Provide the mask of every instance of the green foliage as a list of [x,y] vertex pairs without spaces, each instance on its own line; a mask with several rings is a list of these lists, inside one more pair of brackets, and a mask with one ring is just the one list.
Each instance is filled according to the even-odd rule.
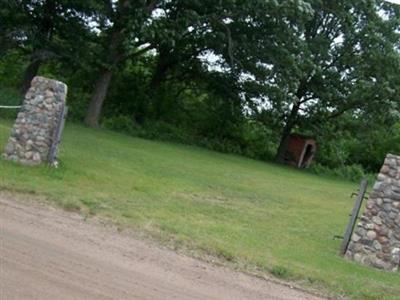
[[134,135],[137,131],[131,118],[121,115],[120,116],[116,116],[108,118],[104,118],[103,121],[102,126],[107,129],[116,131],[120,132]]
[[18,87],[22,80],[23,66],[24,68],[25,61],[24,57],[17,51],[9,51],[4,55],[0,57],[0,85],[4,87],[10,87],[14,88],[14,89]]
[[182,128],[177,127],[173,125],[160,121],[156,122],[149,122],[144,124],[141,132],[138,136],[156,140],[175,142],[189,144],[195,144],[195,138],[192,134],[191,136],[188,131]]
[[250,120],[245,123],[242,132],[242,140],[245,145],[244,152],[245,156],[257,159],[266,160],[272,160],[276,152],[276,145],[277,135],[269,128],[260,122]]
[[[293,22],[291,29],[293,31],[284,52],[272,63],[264,65],[271,70],[266,77],[267,83],[263,93],[268,105],[261,110],[267,110],[276,122],[273,126],[282,132],[282,142],[278,150],[281,156],[286,150],[284,146],[288,135],[295,130],[303,132],[308,131],[316,135],[319,127],[329,126],[348,111],[354,118],[360,114],[377,116],[388,113],[394,108],[398,110],[400,99],[398,68],[400,68],[400,57],[396,50],[400,35],[397,29],[400,23],[399,7],[383,5],[380,1],[360,1],[356,2],[347,0],[335,1],[308,1],[313,9],[309,18],[300,18]],[[353,135],[358,133],[353,131]]]
[[331,168],[336,168],[340,166],[355,164],[362,165],[367,172],[376,173],[380,170],[384,159],[387,153],[391,153],[396,154],[400,153],[400,134],[398,116],[396,110],[383,114],[375,115],[363,114],[356,117],[346,114],[334,124],[330,126],[319,127],[318,146],[317,159],[319,163]]
[[265,160],[271,160],[275,151],[274,146],[276,145],[271,141],[273,134],[263,124],[252,121],[244,123],[234,138],[217,138],[211,131],[209,135],[200,135],[192,130],[194,128],[187,128],[177,127],[168,123],[160,121],[149,121],[142,125],[135,124],[130,117],[121,115],[117,117],[104,118],[102,125],[104,128],[148,139],[172,142],[200,146],[212,150],[224,153],[229,153],[241,155],[254,159]]
[[[17,106],[21,105],[22,100],[22,96],[14,89],[12,88],[8,88],[0,86],[0,107],[1,105],[8,106]],[[8,109],[0,108],[0,119],[4,118],[5,119],[15,119],[17,115],[18,111],[18,109]]]
[[387,121],[380,123],[380,119],[376,118],[373,123],[367,122],[372,125],[363,126],[363,131],[359,134],[360,138],[358,141],[353,139],[349,146],[349,157],[347,161],[352,161],[364,165],[367,170],[378,171],[381,167],[383,163],[383,160],[387,153],[400,154],[400,123],[395,120]]
[[[0,104],[20,104],[22,98],[14,89],[37,73],[67,82],[68,89],[69,120],[82,121],[87,115],[88,105],[94,98],[102,109],[102,127],[149,139],[177,142],[264,160],[271,160],[278,149],[281,137],[294,131],[314,135],[318,141],[317,162],[310,171],[320,175],[338,176],[354,181],[378,171],[387,152],[400,153],[400,103],[399,8],[380,0],[224,1],[205,0],[115,1],[22,0],[1,2],[0,11]],[[344,291],[352,298],[395,298],[399,295],[397,274],[385,274],[343,261],[337,254],[338,243],[330,237],[343,232],[350,204],[346,197],[355,186],[343,182],[272,165],[209,152],[200,149],[127,138],[117,134],[72,126],[67,129],[61,167],[55,171],[42,168],[26,169],[4,161],[0,162],[0,188],[35,191],[49,196],[67,209],[88,210],[146,230],[156,233],[161,230],[183,244],[187,241],[226,260],[263,266],[279,277],[301,277],[322,284],[339,293]],[[4,146],[11,123],[0,123],[0,149]],[[16,111],[0,110],[0,118],[15,118]],[[104,80],[107,73],[113,74],[111,82]]]
[[271,274],[278,278],[285,279],[289,279],[291,275],[289,270],[285,267],[279,266],[274,266],[271,270]]
[[350,181],[357,182],[364,178],[368,178],[370,183],[373,183],[375,180],[375,175],[366,173],[361,165],[347,165],[340,167],[334,168],[330,168],[317,163],[311,165],[310,172],[315,174],[329,176],[342,178]]
[[[361,165],[366,172],[377,172],[387,152],[400,153],[399,113],[400,59],[396,48],[399,42],[399,7],[380,1],[371,0],[354,2],[349,0],[270,1],[259,0],[243,1],[118,1],[109,7],[109,1],[43,1],[8,1],[0,7],[1,26],[0,31],[0,87],[19,87],[33,62],[40,61],[38,73],[68,83],[69,120],[81,122],[87,117],[88,105],[93,99],[94,89],[105,90],[100,124],[107,128],[143,137],[203,146],[212,149],[270,161],[279,148],[281,137],[295,131],[312,135],[318,140],[317,163],[332,169],[342,169],[346,166]],[[112,72],[112,82],[101,85],[105,71]]]

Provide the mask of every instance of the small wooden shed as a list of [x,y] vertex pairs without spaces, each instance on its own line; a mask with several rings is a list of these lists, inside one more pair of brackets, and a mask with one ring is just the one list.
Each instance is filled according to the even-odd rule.
[[285,156],[284,160],[286,164],[292,165],[298,168],[308,168],[313,160],[317,147],[315,139],[303,135],[297,134],[292,134],[289,139]]

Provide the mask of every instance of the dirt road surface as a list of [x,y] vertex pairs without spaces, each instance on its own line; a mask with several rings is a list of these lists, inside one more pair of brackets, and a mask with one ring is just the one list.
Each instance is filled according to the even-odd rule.
[[30,201],[16,200],[9,196],[0,195],[0,300],[27,299],[53,300],[72,299],[131,299],[150,300],[211,299],[221,300],[248,299],[312,300],[323,299],[286,286],[249,276],[226,268],[218,267],[184,256],[131,236],[118,233],[112,226],[102,225],[98,222],[86,221],[80,215],[63,211]]

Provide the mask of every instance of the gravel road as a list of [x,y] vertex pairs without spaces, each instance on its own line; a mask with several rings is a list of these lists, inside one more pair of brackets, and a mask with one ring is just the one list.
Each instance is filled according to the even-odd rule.
[[211,299],[222,300],[245,299],[316,300],[320,298],[283,285],[252,277],[226,268],[214,266],[163,248],[151,242],[144,241],[130,234],[121,234],[113,226],[92,220],[86,221],[78,214],[67,212],[32,201],[17,199],[8,195],[0,195],[0,300],[24,299],[57,300],[68,299],[147,299],[156,300]]

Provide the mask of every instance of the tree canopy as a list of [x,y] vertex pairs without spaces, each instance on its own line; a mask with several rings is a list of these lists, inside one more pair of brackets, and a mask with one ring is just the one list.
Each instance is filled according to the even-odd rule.
[[[174,136],[176,140],[204,145],[218,150],[244,154],[255,158],[285,160],[288,138],[293,132],[315,136],[319,145],[318,162],[333,168],[344,165],[359,164],[369,170],[376,170],[385,152],[399,151],[399,72],[400,66],[399,43],[400,7],[380,0],[353,1],[349,0],[290,0],[286,1],[258,0],[195,1],[191,0],[95,0],[83,1],[49,0],[13,0],[0,3],[0,68],[12,68],[14,77],[20,80],[13,84],[24,92],[35,74],[54,76],[70,84],[71,116],[93,127],[102,126],[138,132],[146,136]],[[7,78],[5,71],[0,69],[0,80]]]

